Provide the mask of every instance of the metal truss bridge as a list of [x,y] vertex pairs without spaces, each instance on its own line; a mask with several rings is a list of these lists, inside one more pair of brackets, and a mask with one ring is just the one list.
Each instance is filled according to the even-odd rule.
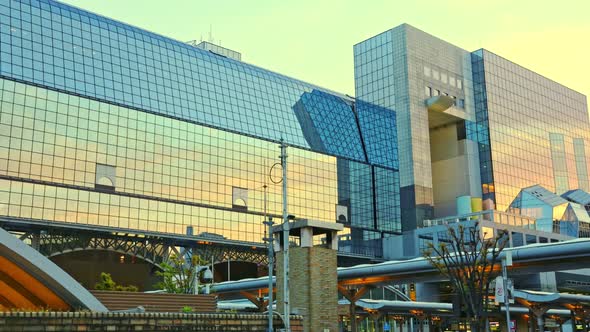
[[187,250],[204,258],[208,259],[212,258],[214,263],[233,261],[240,261],[267,265],[268,261],[266,244],[259,243],[233,241],[216,237],[182,235],[178,234],[139,231],[112,227],[14,218],[0,217],[0,227],[14,234],[47,257],[51,257],[71,252],[90,250],[102,250],[116,252],[137,257],[157,266],[167,261],[170,256],[182,254]]

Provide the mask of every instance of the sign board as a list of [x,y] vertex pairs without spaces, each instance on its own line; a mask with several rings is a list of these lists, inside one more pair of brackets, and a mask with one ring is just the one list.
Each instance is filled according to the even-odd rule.
[[489,324],[489,331],[492,332],[499,332],[501,331],[500,322],[498,321],[490,321]]
[[514,287],[513,280],[509,278],[505,281],[507,281],[507,287],[506,291],[508,296],[508,299],[510,304],[514,304]]
[[383,331],[386,332],[391,331],[391,327],[389,323],[387,322],[385,322],[383,327]]
[[505,292],[507,292],[509,303],[514,303],[514,298],[513,293],[514,291],[513,280],[508,278],[506,281],[507,285],[507,289],[504,289],[504,281],[502,276],[498,276],[495,280],[495,299],[494,301],[497,306],[500,303],[505,303]]
[[505,295],[504,285],[503,278],[502,276],[497,276],[495,280],[495,301],[494,299],[495,304],[504,303]]

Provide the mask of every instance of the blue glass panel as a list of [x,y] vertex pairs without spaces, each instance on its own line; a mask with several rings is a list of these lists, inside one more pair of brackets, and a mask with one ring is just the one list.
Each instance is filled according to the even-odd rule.
[[363,139],[368,157],[370,163],[398,169],[399,163],[397,144],[396,116],[395,112],[386,108],[362,101],[357,99],[355,106]]
[[348,206],[350,218],[350,222],[352,226],[370,229],[375,229],[372,177],[371,166],[339,158],[337,163],[338,177],[338,200],[340,205]]
[[382,231],[398,232],[401,231],[401,216],[399,190],[399,172],[379,167],[374,167],[375,177],[375,193],[377,213],[377,228]]
[[475,142],[478,142],[478,131],[480,131],[480,129],[478,126],[476,122],[465,120],[466,138]]
[[338,204],[348,206],[351,226],[371,230],[390,232],[399,232],[401,228],[401,217],[399,187],[399,173],[395,170],[374,166],[342,159],[338,159],[337,167],[338,171]]
[[304,135],[311,148],[315,150],[346,157],[361,161],[366,161],[358,129],[350,103],[346,102],[341,98],[314,89],[311,93],[304,93],[301,97],[299,101],[294,107],[295,112],[303,130]]
[[480,173],[482,185],[482,196],[483,200],[490,199],[496,204],[495,193],[495,188],[493,175],[491,151],[489,133],[487,99],[483,54],[483,50],[479,50],[471,53],[471,58],[473,74],[474,100],[475,104],[476,118],[477,138],[480,161]]

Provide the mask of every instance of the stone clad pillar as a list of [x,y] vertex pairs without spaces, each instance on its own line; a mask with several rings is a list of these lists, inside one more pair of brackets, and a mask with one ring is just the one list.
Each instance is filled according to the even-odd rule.
[[[308,220],[299,220],[289,224],[290,236],[300,237],[299,246],[293,246],[289,248],[289,281],[291,314],[303,315],[304,332],[338,332],[337,252],[338,248],[336,233],[344,228],[341,224]],[[283,259],[282,244],[280,240],[283,225],[278,225],[273,228],[273,232],[277,246],[275,248],[277,260],[277,311],[282,314],[284,301],[283,286]],[[323,237],[322,243],[314,246],[314,236]]]

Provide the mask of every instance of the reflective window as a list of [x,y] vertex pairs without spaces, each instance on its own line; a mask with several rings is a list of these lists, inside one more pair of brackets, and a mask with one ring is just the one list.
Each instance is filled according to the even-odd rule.
[[[293,109],[302,96],[313,91],[322,91],[326,94],[334,95],[325,89],[235,60],[183,43],[57,2],[33,0],[3,2],[0,23],[0,39],[3,43],[0,49],[0,74],[10,77],[95,98],[220,128],[278,141],[282,139],[292,145],[309,148],[304,133]],[[331,131],[344,138],[349,134],[348,128],[332,126]]]
[[485,50],[472,53],[472,62],[474,74],[475,102],[477,118],[482,184],[494,184],[495,193],[483,196],[494,200],[498,209],[506,209],[522,188],[538,184],[549,190],[560,194],[567,190],[581,188],[588,191],[589,183],[587,178],[589,161],[583,152],[590,139],[590,127],[585,96],[579,93]]
[[[261,223],[265,204],[270,214],[282,215],[282,187],[271,182],[281,178],[281,167],[271,167],[278,162],[279,144],[182,121],[7,80],[0,80],[0,94],[2,101],[0,112],[0,178],[8,176],[24,181],[4,181],[0,194],[0,213],[8,216],[101,225],[155,231],[185,233],[186,227],[193,226],[195,234],[203,232],[219,234],[231,239],[260,242],[265,230]],[[366,136],[371,160],[380,167],[293,147],[288,148],[289,213],[301,218],[329,221],[336,221],[336,205],[348,207],[351,225],[378,231],[395,231],[400,229],[399,210],[399,178],[396,170],[397,156],[395,131],[386,131],[395,124],[395,112],[366,103],[358,110],[360,123],[375,135]],[[266,205],[264,187],[268,184]]]
[[[301,218],[335,221],[337,205],[346,207],[352,225],[359,226],[346,234],[376,242],[387,232],[399,229],[399,187],[396,121],[392,98],[384,92],[392,86],[388,71],[372,70],[382,78],[370,81],[371,89],[377,86],[373,100],[387,109],[366,103],[355,106],[353,98],[207,51],[53,1],[33,0],[0,3],[0,73],[5,79],[0,80],[0,176],[4,185],[0,190],[0,213],[10,216],[114,226],[185,234],[187,227],[192,226],[195,234],[203,232],[216,233],[235,240],[260,241],[263,233],[261,218],[265,205],[271,214],[281,214],[281,186],[269,183],[269,177],[281,177],[276,164],[281,138],[288,144],[289,213]],[[386,46],[368,51],[355,48],[355,53],[391,65]],[[358,77],[361,82],[373,65],[358,67]],[[391,38],[385,33],[380,38],[380,45],[391,43]],[[268,187],[265,203],[264,187],[267,183]]]

